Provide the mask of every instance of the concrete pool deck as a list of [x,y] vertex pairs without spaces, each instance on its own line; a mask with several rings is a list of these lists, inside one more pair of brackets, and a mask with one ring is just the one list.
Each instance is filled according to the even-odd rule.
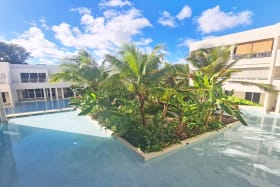
[[21,113],[9,114],[6,115],[8,119],[9,118],[19,117],[30,116],[35,115],[46,114],[51,113],[62,112],[76,110],[72,107],[68,107],[70,108],[55,109],[49,110],[36,111],[32,112],[25,112]]
[[[43,112],[36,112],[26,113],[18,115],[14,115],[9,119],[8,123],[16,125],[32,127],[53,130],[79,134],[86,135],[102,137],[111,137],[111,133],[99,124],[97,121],[93,120],[86,116],[78,116],[78,112],[74,110],[69,108],[69,109],[58,110],[54,110]],[[62,119],[61,115],[65,116]]]

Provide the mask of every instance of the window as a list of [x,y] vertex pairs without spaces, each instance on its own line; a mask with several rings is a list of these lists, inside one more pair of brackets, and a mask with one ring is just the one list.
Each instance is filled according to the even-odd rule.
[[6,96],[4,92],[0,93],[2,94],[2,97],[3,103],[6,103]]
[[260,93],[253,93],[252,101],[256,103],[259,103],[260,99]]
[[23,90],[22,93],[23,98],[26,99],[28,98],[28,90]]
[[40,82],[46,82],[46,73],[38,73],[39,81]]
[[260,93],[250,92],[246,92],[245,95],[245,99],[256,103],[259,103],[260,99],[260,95],[262,95]]
[[234,52],[234,57],[237,58],[257,58],[270,57],[271,55],[272,50],[273,46],[273,39],[266,39],[264,40],[254,41],[246,43],[242,43],[237,45]]
[[30,82],[35,83],[33,82],[38,82],[38,74],[36,73],[30,73]]
[[56,95],[55,88],[51,88],[52,96],[52,97],[56,97]]
[[235,54],[237,55],[241,55],[250,54],[252,50],[252,43],[246,43],[244,44],[240,44],[237,46]]
[[73,92],[71,88],[66,88],[66,92],[64,93],[64,97],[67,97],[65,98],[69,97],[73,97],[73,95],[74,97]]
[[35,89],[35,92],[36,98],[43,98],[44,96],[43,89]]
[[46,82],[46,73],[21,73],[21,82],[23,83],[32,82],[30,83]]
[[28,92],[28,98],[35,98],[35,96],[34,89],[29,89]]
[[23,73],[19,74],[21,75],[21,82],[24,83],[29,82],[29,73]]

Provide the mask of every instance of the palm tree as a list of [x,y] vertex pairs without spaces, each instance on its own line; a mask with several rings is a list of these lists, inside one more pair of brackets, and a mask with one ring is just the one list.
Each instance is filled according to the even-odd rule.
[[157,46],[148,54],[143,53],[141,50],[137,49],[135,45],[129,44],[124,44],[121,49],[118,56],[106,55],[105,61],[110,63],[112,67],[111,76],[118,79],[124,86],[128,92],[132,93],[136,98],[136,99],[139,104],[139,109],[141,114],[142,122],[143,127],[146,127],[145,104],[148,98],[149,94],[149,86],[154,82],[153,78],[153,74],[157,72],[162,59],[163,59],[163,55],[160,50],[163,48],[161,46]]
[[82,50],[76,55],[72,57],[64,59],[64,62],[65,63],[61,64],[62,71],[57,73],[53,74],[50,81],[57,82],[55,81],[63,80],[69,82],[71,82],[74,86],[79,87],[88,87],[94,91],[95,93],[100,85],[102,79],[103,81],[107,75],[107,73],[104,66],[99,66],[95,60],[92,57],[88,51]]
[[218,48],[206,49],[201,49],[196,52],[192,53],[188,61],[191,62],[194,67],[198,68],[198,71],[194,73],[193,78],[194,86],[198,89],[205,88],[204,97],[201,101],[205,104],[209,103],[206,118],[206,124],[208,121],[210,116],[215,112],[215,108],[219,108],[221,109],[219,121],[221,121],[224,111],[231,115],[235,116],[239,121],[246,125],[245,121],[242,117],[237,105],[225,92],[222,87],[224,82],[233,82],[242,84],[247,85],[253,85],[265,90],[271,90],[271,86],[267,84],[262,84],[244,81],[229,81],[230,77],[233,72],[237,72],[237,70],[232,69],[232,66],[238,62],[238,60],[229,63],[230,47],[216,47]]
[[257,83],[246,81],[228,80],[231,78],[231,74],[235,72],[240,72],[238,71],[240,70],[231,68],[237,63],[239,59],[233,61],[229,63],[230,56],[230,52],[231,48],[228,46],[219,46],[221,47],[217,47],[208,49],[201,49],[197,51],[191,53],[190,57],[186,59],[194,66],[194,67],[198,69],[198,71],[203,73],[203,75],[207,75],[208,77],[212,77],[212,79],[215,79],[216,84],[222,84],[225,82],[238,83],[244,85],[252,86],[256,86],[266,91],[271,91],[272,87],[271,85],[267,84]]
[[108,73],[104,65],[99,65],[92,57],[88,51],[82,50],[76,55],[69,58],[64,59],[64,63],[61,65],[62,71],[52,75],[50,81],[55,82],[61,80],[71,83],[76,92],[78,92],[78,97],[71,99],[71,104],[79,107],[82,111],[79,115],[86,114],[91,112],[95,112],[99,113],[100,106],[98,104],[98,96],[103,95],[99,91],[103,85],[108,75]]

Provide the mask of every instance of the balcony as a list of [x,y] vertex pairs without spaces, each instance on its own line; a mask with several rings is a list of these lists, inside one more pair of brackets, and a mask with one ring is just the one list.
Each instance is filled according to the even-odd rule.
[[268,78],[266,77],[249,77],[243,76],[245,77],[238,76],[240,77],[232,77],[228,80],[231,81],[241,81],[252,82],[259,83],[263,83],[267,84],[268,82]]
[[232,59],[235,60],[245,59],[260,58],[271,57],[272,53],[272,51],[268,51],[266,52],[262,52],[249,54],[241,55],[233,55]]

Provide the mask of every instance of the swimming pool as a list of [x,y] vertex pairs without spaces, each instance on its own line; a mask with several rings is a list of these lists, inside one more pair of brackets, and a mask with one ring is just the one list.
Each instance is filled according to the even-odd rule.
[[[121,186],[145,186],[150,187],[179,186],[193,186],[197,187],[201,186],[214,187],[221,186],[225,187],[248,186],[280,186],[280,116],[262,115],[255,116],[255,113],[245,113],[245,117],[250,125],[248,127],[242,126],[229,130],[216,136],[170,154],[145,162],[131,151],[106,134],[104,130],[89,121],[84,117],[77,117],[75,111],[52,114],[49,114],[11,119],[8,125],[0,127],[0,186],[15,187],[28,187],[33,186],[44,187],[54,186],[85,187],[96,186],[100,187]],[[73,133],[76,131],[63,132],[58,129],[44,127],[54,122],[57,126],[64,126],[60,129],[69,127],[69,129],[78,126],[83,129],[91,127],[98,133],[94,134]]]
[[69,99],[62,99],[58,100],[53,100],[33,101],[27,102],[17,103],[15,107],[4,108],[7,115],[11,114],[22,113],[39,111],[43,111],[57,109],[69,108],[70,107],[69,103]]

